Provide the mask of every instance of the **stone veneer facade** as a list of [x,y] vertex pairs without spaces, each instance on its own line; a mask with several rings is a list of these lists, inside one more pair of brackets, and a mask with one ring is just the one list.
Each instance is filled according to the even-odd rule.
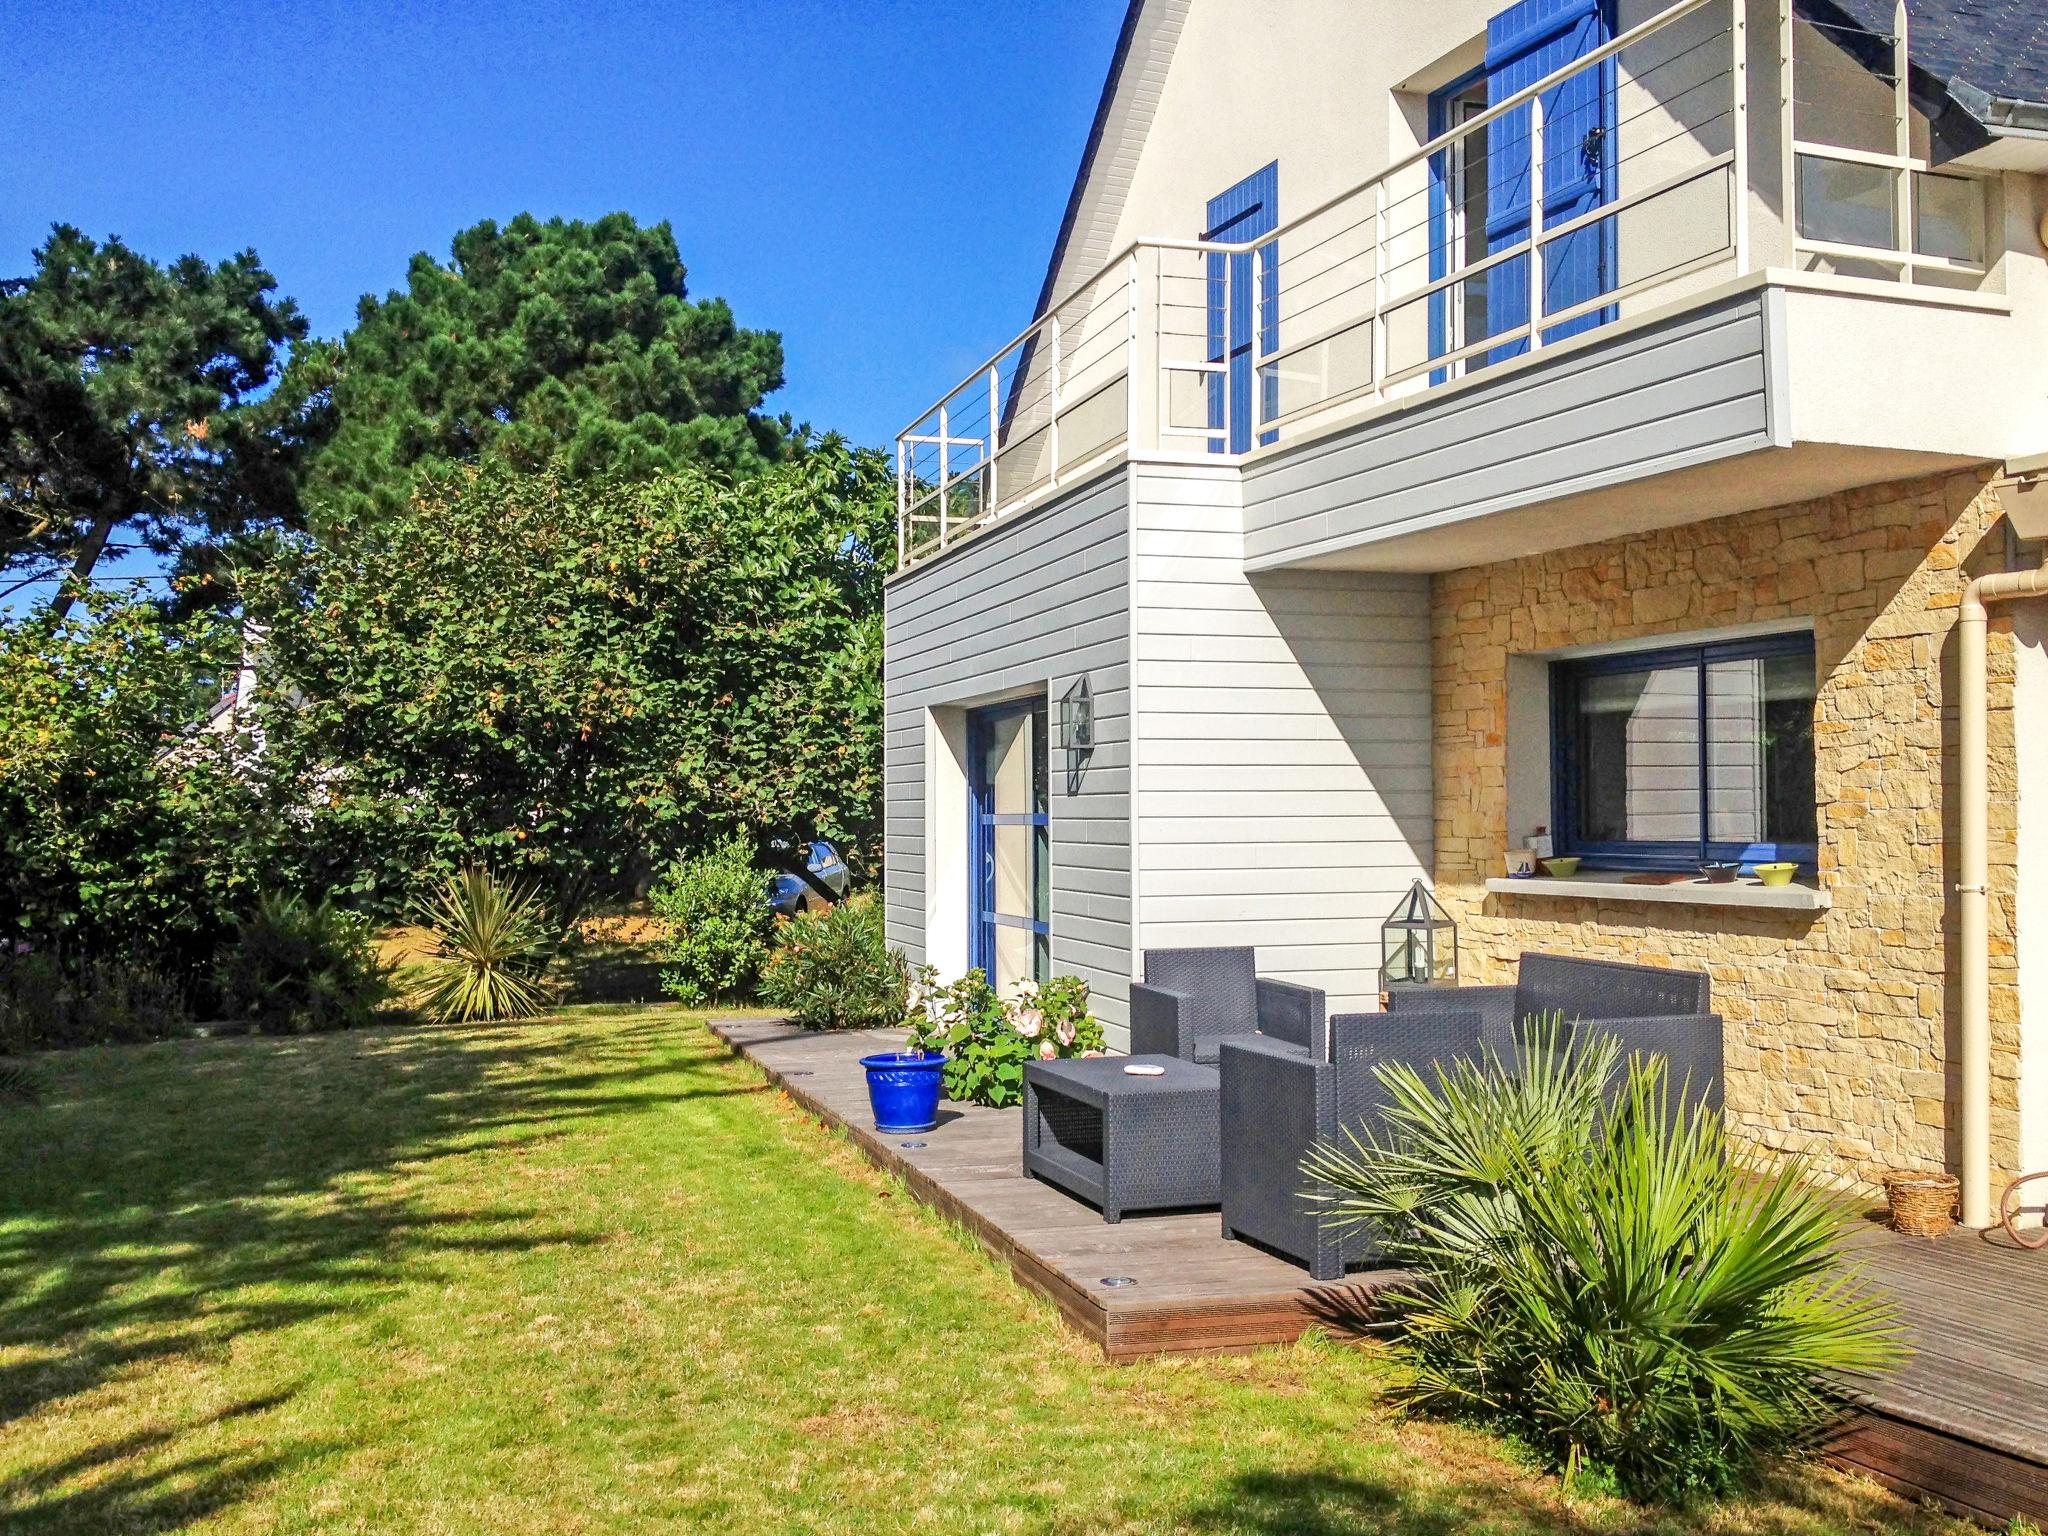
[[[1438,894],[1458,922],[1466,980],[1508,981],[1520,951],[1536,949],[1707,969],[1726,1028],[1727,1100],[1732,1128],[1766,1147],[1805,1151],[1819,1167],[1871,1183],[1889,1166],[1954,1167],[1958,988],[1951,935],[1955,926],[1956,621],[1963,584],[2002,555],[1997,487],[1985,472],[1903,482],[1440,575],[1433,582],[1435,825]],[[1820,877],[1833,906],[1818,913],[1493,895],[1482,883],[1531,829],[1507,826],[1508,656],[1780,620],[1813,624],[1819,676],[1815,741]],[[1994,607],[1990,649],[1993,1162],[2009,1173],[2017,1161],[2018,1009],[2013,941],[2015,797],[2010,630]]]

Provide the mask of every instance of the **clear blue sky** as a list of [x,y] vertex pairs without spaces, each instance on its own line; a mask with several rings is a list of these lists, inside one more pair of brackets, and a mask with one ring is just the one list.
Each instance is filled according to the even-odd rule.
[[359,294],[398,286],[413,251],[444,257],[458,228],[522,211],[589,218],[616,209],[674,224],[693,294],[726,296],[742,323],[783,332],[789,381],[770,406],[876,444],[1028,320],[1125,7],[1121,0],[1033,0],[1027,4],[946,4],[933,0],[686,0],[680,4],[126,4],[14,0],[0,77],[0,275],[21,275],[53,220],[123,239],[158,260],[193,251],[214,259],[253,245],[323,336],[346,329]]

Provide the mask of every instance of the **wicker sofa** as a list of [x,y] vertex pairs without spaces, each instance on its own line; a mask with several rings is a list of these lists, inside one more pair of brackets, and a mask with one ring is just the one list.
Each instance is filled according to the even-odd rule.
[[1523,1019],[1560,1012],[1569,1030],[1596,1028],[1619,1037],[1624,1053],[1656,1052],[1670,1061],[1669,1091],[1721,1107],[1721,1019],[1707,1011],[1709,994],[1705,975],[1528,953],[1515,985],[1403,990],[1390,994],[1390,1012],[1335,1015],[1328,1020],[1328,1060],[1270,1039],[1235,1037],[1221,1041],[1219,1120],[1221,1147],[1220,1188],[1223,1236],[1255,1243],[1306,1265],[1317,1280],[1331,1280],[1376,1257],[1369,1233],[1354,1230],[1339,1237],[1325,1229],[1300,1165],[1314,1144],[1340,1138],[1344,1128],[1374,1123],[1387,1105],[1375,1068],[1396,1061],[1427,1072],[1434,1063],[1491,1053],[1511,1061]]
[[1619,1039],[1624,1054],[1661,1054],[1668,1064],[1667,1091],[1722,1109],[1723,1021],[1711,1011],[1710,978],[1699,972],[1525,952],[1519,959],[1516,983],[1503,985],[1397,989],[1388,994],[1388,1010],[1402,1019],[1477,1011],[1486,1041],[1504,1059],[1511,1059],[1524,1021],[1557,1014],[1562,1018],[1567,1037],[1588,1025]]
[[1326,1001],[1320,989],[1258,976],[1252,947],[1147,950],[1144,957],[1144,980],[1130,985],[1130,1053],[1174,1056],[1190,1062],[1214,1065],[1223,1039],[1263,1035],[1311,1056],[1327,1057]]

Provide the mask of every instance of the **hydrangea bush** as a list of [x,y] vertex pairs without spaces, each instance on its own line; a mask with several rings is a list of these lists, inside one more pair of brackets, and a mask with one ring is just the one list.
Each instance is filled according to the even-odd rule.
[[916,969],[908,996],[909,1051],[942,1052],[948,1057],[943,1075],[945,1096],[951,1100],[1001,1107],[1021,1102],[1027,1061],[1100,1056],[1106,1047],[1102,1027],[1088,1010],[1088,984],[1076,976],[1058,976],[1043,983],[1021,982],[1007,999],[997,993],[981,969],[971,970],[957,982],[941,986],[931,966]]

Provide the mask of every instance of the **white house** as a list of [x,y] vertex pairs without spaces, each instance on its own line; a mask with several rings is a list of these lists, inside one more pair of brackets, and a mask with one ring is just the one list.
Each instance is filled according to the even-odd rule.
[[[2048,607],[2023,596],[2034,564],[2035,474],[2048,443],[2048,17],[2022,0],[1678,0],[1376,0],[1133,0],[1032,323],[901,434],[901,567],[887,588],[888,918],[892,940],[945,972],[1084,975],[1116,1042],[1145,949],[1255,943],[1262,971],[1325,987],[1333,1010],[1377,1007],[1378,924],[1419,877],[1458,919],[1464,978],[1503,980],[1524,948],[1636,958],[1709,970],[1727,1028],[1728,1110],[1739,1132],[1867,1178],[1886,1166],[1959,1166],[1980,1216],[1990,1173],[2048,1162],[2048,791]],[[1509,880],[1505,858],[1539,833],[1583,864],[1571,879]],[[1700,864],[1795,862],[1793,885],[1700,884]],[[1978,679],[1970,618],[1989,613],[1988,670]]]

